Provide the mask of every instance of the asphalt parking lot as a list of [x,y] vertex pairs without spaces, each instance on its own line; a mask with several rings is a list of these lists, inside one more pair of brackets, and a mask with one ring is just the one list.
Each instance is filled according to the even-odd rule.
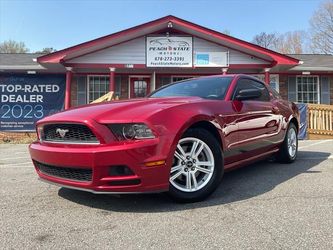
[[333,140],[325,141],[300,141],[299,158],[294,164],[286,165],[265,161],[225,174],[224,179],[217,191],[207,201],[191,204],[175,204],[166,196],[162,194],[112,196],[108,195],[98,195],[61,188],[38,181],[30,160],[26,145],[16,145],[0,144],[0,209],[1,213],[0,228],[0,249],[7,249],[163,249],[306,249],[333,249]]

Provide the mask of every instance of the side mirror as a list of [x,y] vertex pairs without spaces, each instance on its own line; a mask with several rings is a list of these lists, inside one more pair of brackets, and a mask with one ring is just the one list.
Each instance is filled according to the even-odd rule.
[[259,98],[262,94],[261,90],[253,88],[254,89],[244,89],[239,91],[236,96],[235,99],[240,101],[243,100],[249,100]]

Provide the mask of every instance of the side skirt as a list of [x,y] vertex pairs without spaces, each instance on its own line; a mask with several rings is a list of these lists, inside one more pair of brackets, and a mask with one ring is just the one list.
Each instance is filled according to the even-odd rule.
[[234,162],[224,166],[225,171],[228,171],[245,166],[257,161],[267,158],[278,151],[280,149],[275,149],[271,150],[262,154],[251,157],[237,162]]

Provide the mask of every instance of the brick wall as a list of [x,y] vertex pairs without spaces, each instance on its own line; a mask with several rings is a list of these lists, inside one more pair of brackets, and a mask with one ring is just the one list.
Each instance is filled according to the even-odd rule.
[[71,107],[74,107],[78,105],[77,94],[77,78],[75,77],[73,77],[73,79],[71,83]]
[[288,100],[288,76],[286,75],[280,75],[279,78],[279,93],[283,99]]

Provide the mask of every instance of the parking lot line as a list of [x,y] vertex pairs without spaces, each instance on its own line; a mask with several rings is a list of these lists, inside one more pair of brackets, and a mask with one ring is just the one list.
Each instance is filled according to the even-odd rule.
[[322,160],[333,159],[333,155],[331,155],[327,157],[298,157],[297,160]]
[[27,151],[17,151],[19,152],[15,152],[14,154],[27,154]]
[[321,141],[310,144],[299,147],[298,149],[301,149],[314,146],[317,145],[322,144],[327,142],[331,142],[332,144],[333,140],[324,140],[322,141]]
[[22,159],[30,159],[30,157],[28,156],[24,156],[26,157],[21,157],[7,158],[3,158],[0,160],[9,160]]
[[[29,162],[17,163],[9,164],[5,164],[1,165],[0,163],[0,168],[4,168],[11,167],[9,168],[21,167],[19,168],[26,167],[32,167],[32,163],[30,160]],[[25,166],[22,166],[23,165]]]

